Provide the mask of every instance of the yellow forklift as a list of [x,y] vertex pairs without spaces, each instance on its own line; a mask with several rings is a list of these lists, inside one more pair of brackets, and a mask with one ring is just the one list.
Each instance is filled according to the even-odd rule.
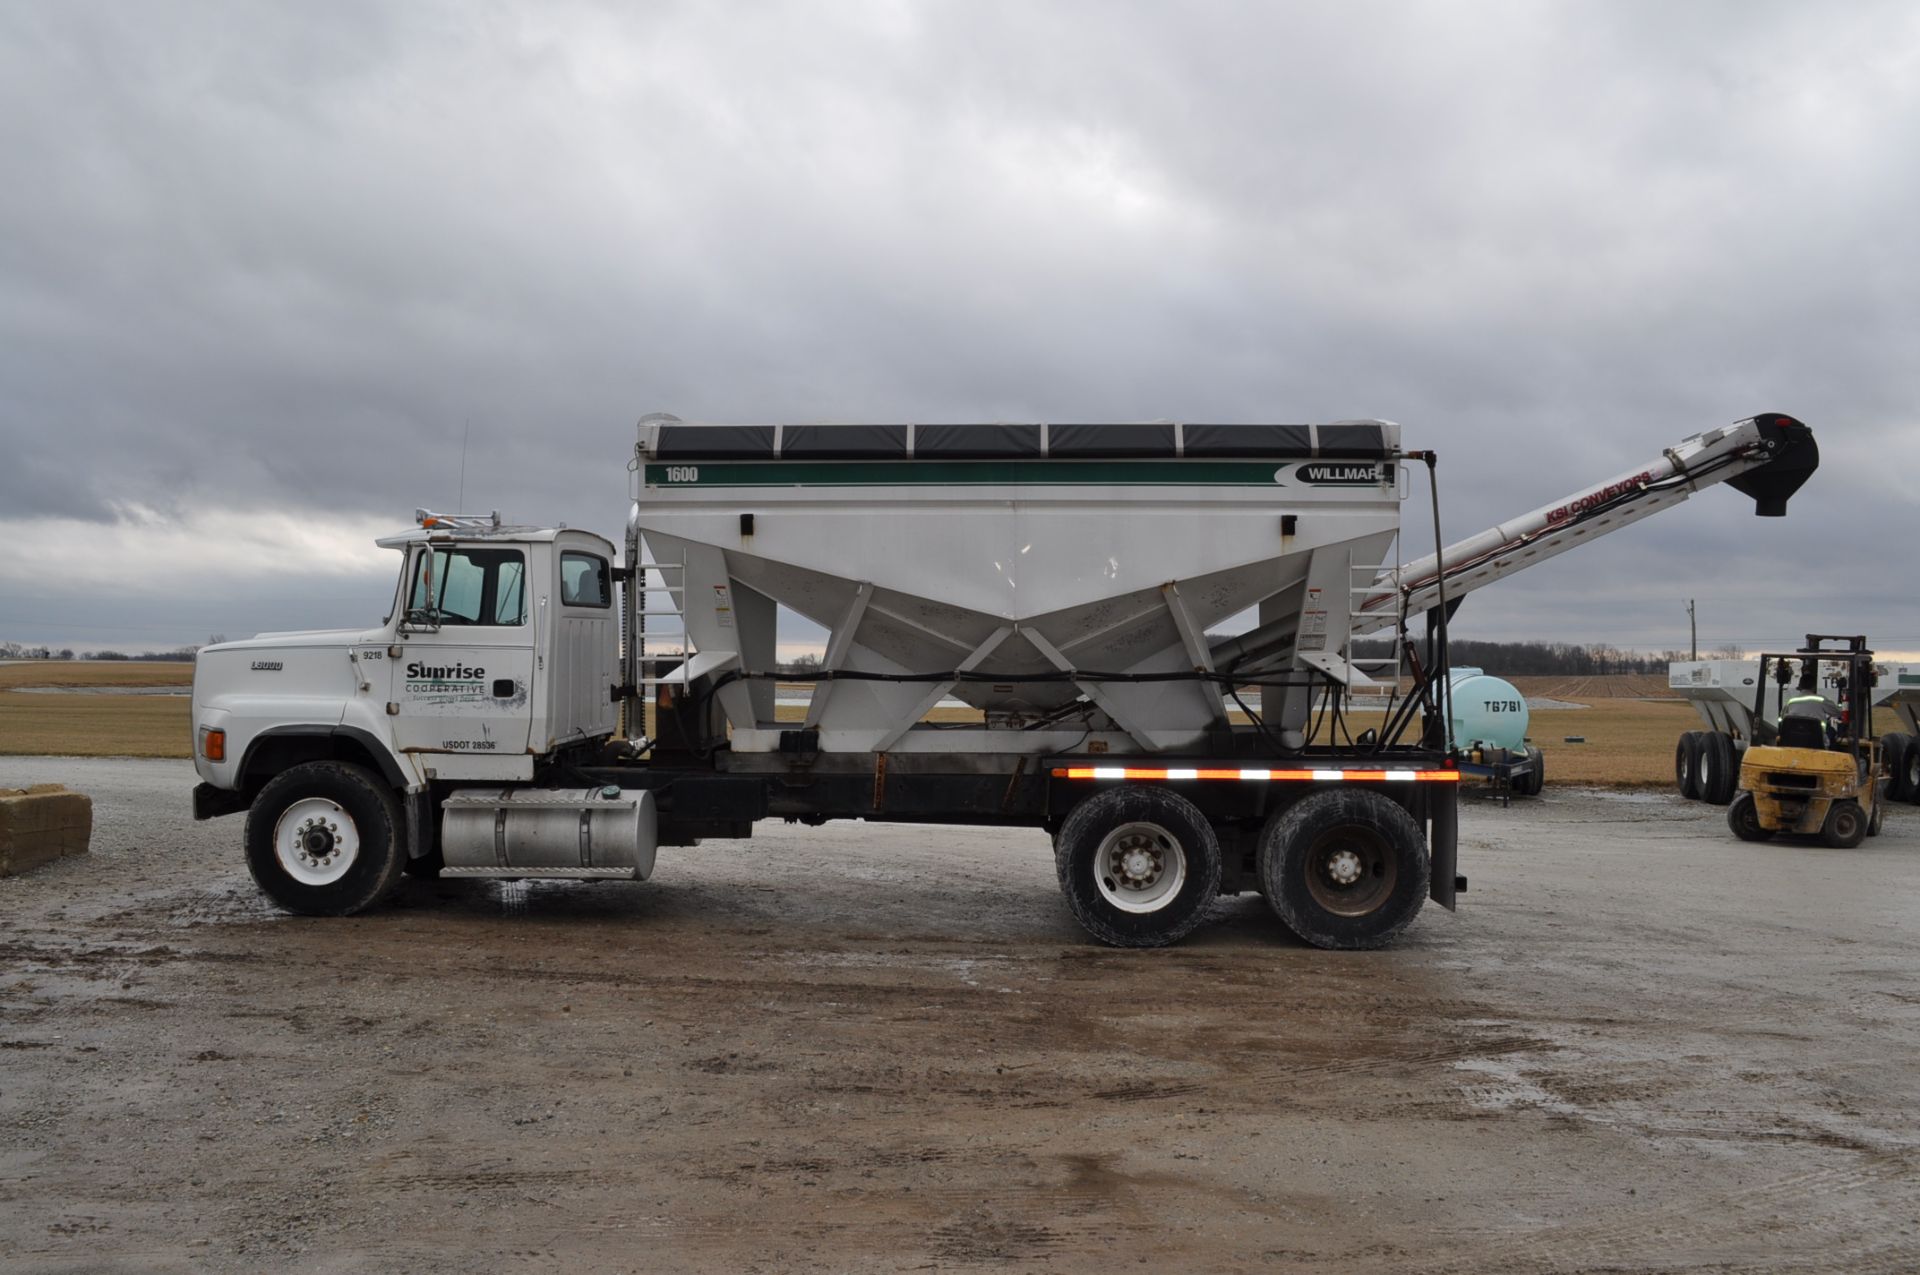
[[[1852,848],[1881,831],[1889,774],[1881,746],[1872,731],[1871,692],[1875,677],[1872,653],[1864,636],[1808,635],[1806,647],[1793,653],[1761,654],[1754,712],[1754,740],[1742,757],[1738,790],[1727,813],[1730,829],[1744,841],[1764,841],[1781,832],[1820,836],[1829,847]],[[1762,712],[1769,676],[1780,686],[1780,716],[1774,724],[1763,721]],[[1833,697],[1821,693],[1822,683],[1832,686]]]

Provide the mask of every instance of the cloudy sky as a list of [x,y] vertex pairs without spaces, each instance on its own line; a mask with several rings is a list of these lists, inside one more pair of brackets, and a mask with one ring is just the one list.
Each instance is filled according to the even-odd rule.
[[1473,599],[1461,620],[1472,635],[1668,646],[1685,638],[1684,599],[1700,599],[1703,643],[1780,641],[1814,627],[1869,631],[1883,649],[1920,650],[1914,583],[1920,528],[1920,9],[1909,3],[1276,4],[966,3],[167,3],[0,0],[0,639],[79,646],[166,646],[222,634],[378,620],[394,567],[370,542],[422,505],[454,505],[467,430],[466,506],[619,532],[634,419],[654,409],[711,420],[1400,420],[1409,446],[1440,450],[1449,539],[1628,468],[1681,437],[1767,409],[1794,412],[1817,430],[1825,463],[1784,520],[1755,520],[1749,501],[1723,488]]

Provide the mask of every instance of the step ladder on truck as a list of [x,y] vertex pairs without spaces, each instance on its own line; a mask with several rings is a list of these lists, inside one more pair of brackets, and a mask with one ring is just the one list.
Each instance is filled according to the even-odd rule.
[[[197,816],[246,812],[245,857],[262,890],[293,912],[346,915],[375,905],[405,872],[489,879],[645,880],[661,847],[750,834],[763,819],[993,825],[1045,829],[1068,909],[1098,940],[1127,947],[1171,944],[1195,929],[1219,893],[1257,890],[1291,931],[1318,947],[1377,947],[1404,928],[1428,899],[1455,906],[1459,753],[1448,727],[1447,621],[1465,594],[1724,482],[1775,516],[1818,464],[1812,432],[1793,418],[1769,413],[1685,439],[1646,464],[1410,563],[1397,562],[1401,501],[1413,476],[1435,485],[1436,454],[1402,448],[1399,426],[1374,420],[1314,425],[701,425],[657,415],[641,421],[624,546],[583,531],[421,513],[416,528],[382,542],[402,555],[390,619],[364,631],[264,635],[202,650],[193,691]],[[1396,654],[1382,724],[1357,732],[1341,727],[1349,695],[1381,681],[1349,658],[1354,635],[1391,632]],[[800,680],[778,666],[777,615],[784,606],[828,631],[825,658]],[[803,719],[781,714],[775,691],[801,680],[808,697]],[[1242,612],[1258,617],[1246,633],[1216,632]]]

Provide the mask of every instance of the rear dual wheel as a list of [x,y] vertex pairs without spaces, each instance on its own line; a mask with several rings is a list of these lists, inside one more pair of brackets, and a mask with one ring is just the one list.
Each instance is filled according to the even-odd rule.
[[1902,733],[1891,733],[1881,740],[1889,772],[1888,796],[1891,800],[1920,802],[1920,737]]
[[1698,777],[1698,758],[1702,731],[1686,731],[1681,734],[1676,743],[1674,762],[1676,788],[1682,797],[1688,800],[1698,800],[1700,796]]
[[[1406,809],[1381,793],[1363,789],[1336,789],[1315,793],[1270,816],[1260,835],[1256,855],[1260,883],[1271,907],[1290,931],[1314,947],[1357,950],[1384,945],[1414,920],[1428,894],[1431,864],[1421,826]],[[1222,860],[1217,834],[1199,808],[1177,792],[1156,786],[1131,784],[1096,793],[1075,806],[1055,836],[1056,866],[1064,897],[1078,922],[1097,939],[1118,947],[1159,947],[1178,942],[1203,923],[1220,888]]]
[[1095,793],[1075,806],[1055,837],[1056,868],[1067,905],[1081,925],[1098,940],[1119,947],[1158,947],[1178,942],[1200,926],[1219,891],[1222,867],[1218,838],[1204,814],[1190,800],[1168,789],[1136,783]]
[[1271,816],[1261,834],[1257,857],[1261,884],[1270,905],[1289,930],[1311,945],[1332,950],[1382,947],[1418,915],[1429,890],[1430,856],[1420,825],[1406,809],[1378,791],[1337,789],[1313,794]]
[[1699,799],[1710,805],[1723,806],[1734,799],[1734,793],[1740,790],[1740,757],[1734,753],[1734,737],[1714,730],[1695,732],[1699,740],[1699,752],[1695,757],[1695,782],[1699,788]]

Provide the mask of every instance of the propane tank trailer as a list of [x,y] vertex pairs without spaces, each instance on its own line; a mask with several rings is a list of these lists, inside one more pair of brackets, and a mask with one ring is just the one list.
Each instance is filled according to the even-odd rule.
[[1529,709],[1524,696],[1509,682],[1474,668],[1454,667],[1450,673],[1449,702],[1452,739],[1460,752],[1462,774],[1481,778],[1496,789],[1524,796],[1538,796],[1544,785],[1545,760],[1542,750],[1528,742]]

